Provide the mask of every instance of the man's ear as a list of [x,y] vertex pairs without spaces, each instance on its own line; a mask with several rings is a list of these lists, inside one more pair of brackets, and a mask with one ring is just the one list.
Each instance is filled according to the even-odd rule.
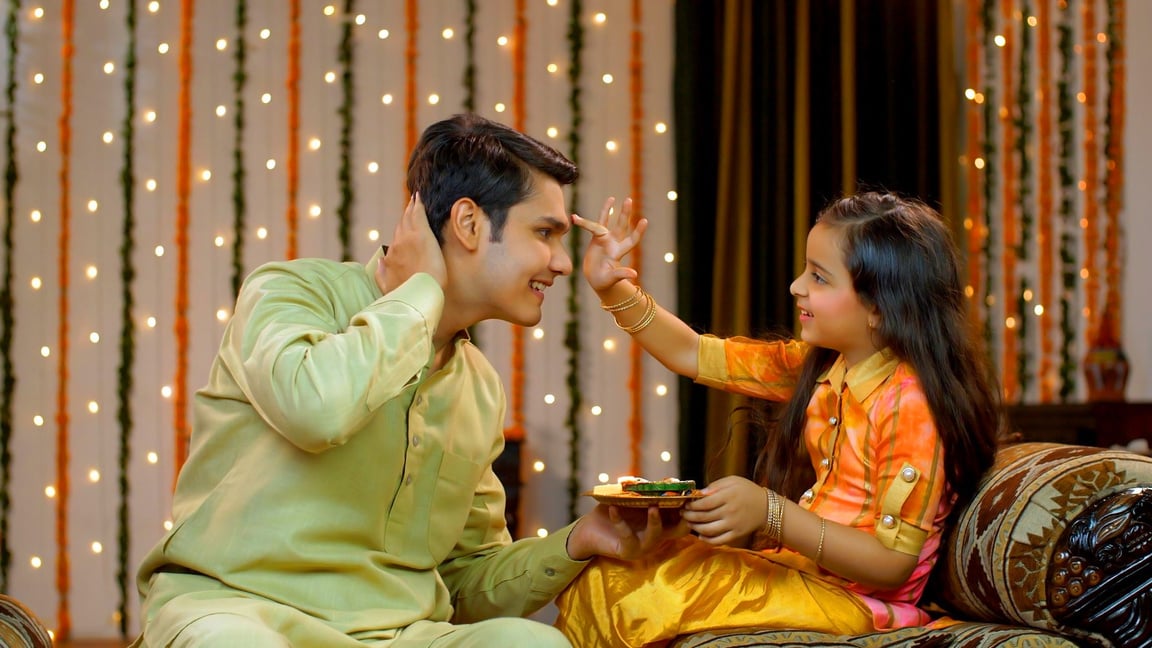
[[457,200],[451,207],[445,233],[446,240],[450,238],[456,241],[466,250],[473,251],[479,246],[482,237],[486,236],[487,220],[487,215],[472,199],[465,197]]

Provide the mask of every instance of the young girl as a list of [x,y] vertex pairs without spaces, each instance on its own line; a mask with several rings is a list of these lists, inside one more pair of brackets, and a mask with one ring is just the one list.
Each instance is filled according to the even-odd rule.
[[574,217],[574,222],[595,234],[584,261],[584,274],[618,325],[668,368],[704,385],[774,401],[788,401],[758,462],[762,485],[734,475],[714,481],[682,513],[696,535],[669,544],[641,563],[598,559],[559,597],[557,626],[578,646],[660,646],[677,636],[707,629],[757,626],[848,634],[927,623],[929,617],[917,606],[935,561],[950,514],[966,502],[993,459],[1000,422],[997,389],[967,322],[957,251],[937,213],[921,203],[889,194],[865,193],[835,201],[822,212],[808,236],[804,272],[790,285],[800,317],[800,340],[767,341],[701,335],[656,304],[621,260],[640,240],[648,222],[632,224],[630,200],[615,214],[609,199],[599,225]]

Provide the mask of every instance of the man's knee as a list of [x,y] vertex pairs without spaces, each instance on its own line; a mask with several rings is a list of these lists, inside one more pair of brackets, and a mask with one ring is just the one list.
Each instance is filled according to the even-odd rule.
[[487,645],[530,646],[534,648],[571,648],[572,644],[560,631],[549,625],[528,619],[509,617],[492,619],[475,624],[475,633],[474,638],[478,641],[477,645]]
[[176,636],[170,646],[176,648],[211,646],[225,648],[291,648],[291,644],[281,635],[253,618],[231,613],[216,613],[201,617],[190,623]]

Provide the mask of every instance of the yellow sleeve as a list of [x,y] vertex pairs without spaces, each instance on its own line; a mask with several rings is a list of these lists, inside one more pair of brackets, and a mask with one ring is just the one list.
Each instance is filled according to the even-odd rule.
[[787,400],[793,392],[808,346],[801,342],[790,340],[766,341],[742,337],[720,338],[710,335],[701,335],[698,353],[699,372],[696,382],[703,385],[732,392],[774,401]]

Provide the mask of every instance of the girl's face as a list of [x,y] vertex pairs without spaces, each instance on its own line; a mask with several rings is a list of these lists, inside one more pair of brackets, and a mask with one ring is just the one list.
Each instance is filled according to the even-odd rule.
[[790,289],[800,311],[801,339],[812,345],[835,350],[843,354],[849,367],[861,362],[879,350],[874,342],[875,335],[869,322],[879,326],[879,316],[874,307],[864,305],[854,289],[841,247],[842,233],[836,228],[817,223],[807,237],[805,270],[792,282]]

